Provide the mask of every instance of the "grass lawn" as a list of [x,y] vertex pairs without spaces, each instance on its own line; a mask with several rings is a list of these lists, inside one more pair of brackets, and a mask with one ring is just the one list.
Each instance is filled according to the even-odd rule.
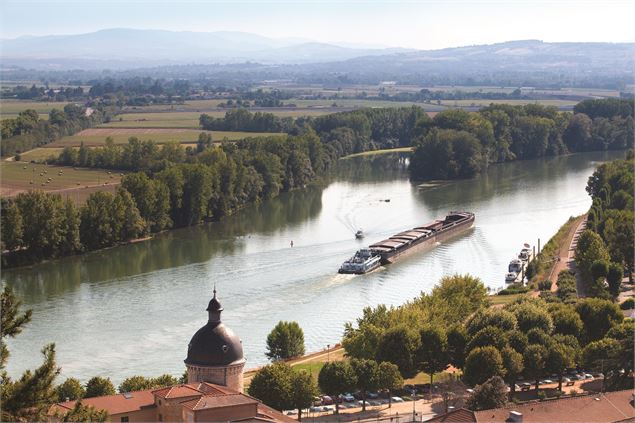
[[199,118],[202,113],[196,112],[161,112],[157,113],[129,113],[117,115],[111,122],[100,125],[100,127],[109,128],[188,128],[199,129]]
[[490,100],[486,99],[472,100],[442,100],[441,104],[448,107],[466,107],[468,106],[485,107],[491,104],[507,104],[514,105],[537,104],[548,106],[564,107],[569,106],[573,107],[579,101],[571,100],[561,100],[549,99],[542,100],[520,99],[494,99]]
[[505,305],[513,302],[517,299],[528,295],[528,293],[519,293],[521,294],[499,295],[492,295],[488,296],[491,306]]
[[236,140],[251,137],[278,135],[285,135],[277,133],[239,132],[213,131],[192,130],[184,129],[154,129],[148,128],[144,129],[138,128],[93,128],[72,136],[65,137],[48,145],[53,147],[80,146],[82,140],[86,146],[99,146],[104,145],[106,137],[111,136],[116,144],[127,144],[129,137],[136,137],[142,140],[152,140],[160,144],[170,141],[176,141],[182,143],[195,143],[198,139],[200,132],[211,132],[213,141],[228,140]]
[[364,156],[368,156],[382,154],[401,153],[408,152],[412,152],[413,148],[411,147],[399,147],[401,148],[385,149],[375,150],[352,154],[341,158],[346,159],[356,157]]
[[97,169],[77,168],[61,166],[2,161],[0,165],[1,182],[0,187],[2,194],[9,196],[25,191],[36,189],[47,191],[81,188],[88,186],[95,186],[104,187],[116,185],[120,182],[122,176],[119,172]]

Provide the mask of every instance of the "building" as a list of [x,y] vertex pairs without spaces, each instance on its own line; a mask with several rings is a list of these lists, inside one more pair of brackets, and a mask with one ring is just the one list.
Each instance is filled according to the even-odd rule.
[[[294,422],[296,421],[263,404],[258,400],[243,393],[243,370],[245,363],[241,341],[235,333],[221,322],[222,307],[216,296],[216,289],[207,307],[208,322],[194,334],[188,346],[187,358],[184,360],[187,368],[188,383],[169,387],[84,399],[81,403],[109,412],[111,422],[189,422],[218,421],[263,422]],[[66,401],[52,406],[48,412],[49,422],[60,422],[60,416],[73,409],[77,401]]]
[[194,334],[188,346],[187,358],[184,360],[187,368],[188,378],[188,383],[207,382],[228,387],[239,392],[243,392],[243,369],[246,362],[243,355],[242,342],[233,332],[221,322],[221,314],[223,309],[216,297],[216,290],[214,287],[213,296],[207,307],[208,317],[208,322]]
[[[83,399],[82,403],[108,412],[110,422],[211,422],[227,421],[246,422],[296,422],[296,421],[265,405],[256,399],[223,386],[203,382],[186,384],[152,390],[137,391],[121,394]],[[77,401],[68,401],[53,405],[48,411],[48,422],[56,423],[61,421],[60,416],[73,409]]]
[[473,411],[465,409],[454,410],[438,416],[426,421],[430,422],[465,423],[543,423],[547,422],[570,423],[584,423],[635,422],[635,410],[634,406],[635,390],[625,390],[612,392],[572,397],[513,405],[501,408],[479,411]]

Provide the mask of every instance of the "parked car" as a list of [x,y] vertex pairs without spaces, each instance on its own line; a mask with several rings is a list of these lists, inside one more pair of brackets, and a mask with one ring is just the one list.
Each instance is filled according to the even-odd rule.
[[288,410],[290,411],[286,411],[285,414],[288,415],[296,415],[297,413],[297,411],[295,410]]
[[553,384],[554,382],[550,379],[544,379],[539,382],[540,385],[547,384]]
[[345,402],[351,402],[355,401],[355,397],[351,394],[350,393],[346,393],[341,396]]
[[599,373],[592,373],[593,377],[597,379],[603,379],[605,374],[597,372]]
[[399,403],[404,402],[404,401],[401,397],[395,396],[391,398],[392,402]]
[[588,380],[594,380],[594,376],[593,375],[589,373],[585,373],[584,375],[587,381]]
[[376,400],[370,400],[372,401],[368,401],[368,405],[369,404],[372,406],[377,406],[381,405],[381,402]]
[[375,399],[379,398],[379,394],[375,392],[368,392],[367,394],[367,398],[371,399]]
[[318,397],[314,397],[313,400],[313,406],[318,406],[322,405],[322,398]]
[[328,406],[323,406],[322,409],[323,412],[329,412],[334,410],[336,408],[332,405]]
[[313,406],[308,409],[312,412],[320,412],[322,411],[322,407],[320,406]]
[[322,405],[330,405],[334,404],[334,403],[333,399],[329,396],[325,395],[326,396],[322,396]]

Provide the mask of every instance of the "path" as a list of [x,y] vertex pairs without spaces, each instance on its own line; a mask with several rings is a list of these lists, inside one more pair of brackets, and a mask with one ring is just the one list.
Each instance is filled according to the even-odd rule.
[[549,278],[552,284],[551,287],[551,292],[557,292],[557,278],[559,273],[563,270],[575,271],[575,263],[574,259],[575,251],[579,237],[586,227],[587,216],[586,214],[577,218],[576,224],[572,225],[563,244],[569,246],[566,249],[561,245],[559,252],[558,260],[553,267],[550,273]]
[[581,234],[586,229],[587,217],[585,214],[584,220],[579,224],[577,228],[573,239],[571,243],[569,251],[571,255],[571,259],[568,263],[568,267],[570,271],[576,273],[576,286],[577,294],[579,298],[584,298],[586,295],[585,287],[582,281],[578,272],[576,272],[576,267],[574,258],[575,254],[575,250],[577,247],[577,243]]

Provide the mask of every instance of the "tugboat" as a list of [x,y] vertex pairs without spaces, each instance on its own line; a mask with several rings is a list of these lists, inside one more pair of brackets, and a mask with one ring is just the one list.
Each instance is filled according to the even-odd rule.
[[339,273],[346,274],[363,274],[371,271],[377,268],[381,265],[381,256],[374,253],[369,249],[365,248],[357,251],[354,256],[344,262],[339,269]]
[[361,229],[359,230],[355,233],[355,237],[356,239],[360,239],[364,238],[364,234],[362,230]]

